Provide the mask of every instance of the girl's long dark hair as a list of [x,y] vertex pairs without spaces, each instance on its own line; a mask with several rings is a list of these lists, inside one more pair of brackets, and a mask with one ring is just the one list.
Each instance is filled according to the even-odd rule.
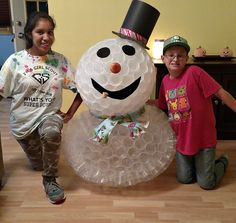
[[56,25],[54,19],[45,12],[35,12],[31,14],[27,20],[26,24],[24,28],[24,34],[26,46],[26,49],[28,49],[32,47],[33,45],[32,35],[32,31],[36,26],[39,20],[41,19],[45,19],[49,21],[52,24],[53,28],[54,29]]

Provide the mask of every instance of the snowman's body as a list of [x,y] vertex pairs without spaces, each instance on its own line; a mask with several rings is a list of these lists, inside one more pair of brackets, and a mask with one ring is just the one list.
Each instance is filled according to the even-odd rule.
[[[151,95],[155,82],[156,74],[156,70],[152,61],[146,50],[134,41],[121,38],[115,39],[107,39],[96,44],[87,51],[82,57],[77,69],[76,80],[80,94],[90,111],[85,112],[77,119],[73,119],[68,125],[64,132],[64,136],[65,152],[67,158],[77,174],[90,181],[111,186],[122,186],[133,185],[137,183],[151,179],[163,172],[169,165],[173,159],[175,142],[174,135],[169,125],[168,120],[164,113],[155,107],[144,105]],[[109,135],[109,140],[107,144],[103,144],[92,140],[94,130],[105,118],[124,116],[131,113],[136,114],[135,122],[150,122],[144,133],[133,139],[129,135],[129,129],[119,124],[116,125]],[[145,107],[144,113],[139,113],[140,109]]]

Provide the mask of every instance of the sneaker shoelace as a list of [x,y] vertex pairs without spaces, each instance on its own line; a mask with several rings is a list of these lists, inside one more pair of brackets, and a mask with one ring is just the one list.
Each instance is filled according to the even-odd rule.
[[47,182],[46,185],[46,192],[51,194],[54,193],[59,192],[63,192],[63,190],[60,186],[60,184],[59,186],[56,182],[52,181],[51,182]]

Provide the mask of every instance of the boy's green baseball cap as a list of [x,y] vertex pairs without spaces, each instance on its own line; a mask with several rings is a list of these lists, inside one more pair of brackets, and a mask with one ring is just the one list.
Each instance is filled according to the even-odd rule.
[[174,36],[173,36],[169,38],[164,41],[163,54],[164,54],[167,49],[173,46],[180,46],[186,49],[187,52],[191,51],[190,50],[190,46],[188,44],[187,40],[180,36],[176,35]]

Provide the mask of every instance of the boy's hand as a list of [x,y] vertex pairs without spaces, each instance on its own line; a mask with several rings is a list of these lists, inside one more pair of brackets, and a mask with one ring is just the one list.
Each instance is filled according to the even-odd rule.
[[154,99],[149,99],[146,103],[147,105],[156,106],[157,106],[157,98],[156,100]]

